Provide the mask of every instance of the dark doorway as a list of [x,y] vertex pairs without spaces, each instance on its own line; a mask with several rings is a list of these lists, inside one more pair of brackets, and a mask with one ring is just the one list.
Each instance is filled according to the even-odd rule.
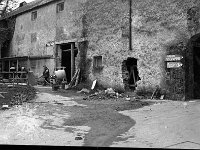
[[200,34],[195,34],[197,35],[192,36],[190,40],[188,41],[185,53],[185,99],[188,100],[196,99],[200,99]]
[[9,46],[10,40],[9,42],[8,40],[4,42],[2,47],[1,48],[1,58],[8,57],[9,57]]
[[193,66],[194,82],[194,97],[195,99],[199,99],[200,97],[200,47],[195,47],[197,46],[193,47]]
[[[61,66],[64,67],[65,67],[66,76],[68,84],[71,80],[71,65],[72,67],[71,60],[71,44],[74,44],[75,46],[75,43],[65,43],[67,44],[62,44],[61,43],[60,48],[62,52]],[[76,47],[74,47],[74,59],[73,57],[74,61],[76,56],[77,58],[78,51]],[[74,63],[73,65],[75,65]]]
[[72,81],[71,80],[71,51],[64,51],[62,53],[62,57],[61,64],[63,67],[67,67],[65,69],[67,81],[68,82]]
[[139,79],[140,81],[139,73],[138,75],[137,63],[137,59],[133,58],[128,58],[126,62],[126,64],[127,70],[129,74],[128,75],[128,85],[131,90],[135,90],[135,89],[137,85],[136,83]]

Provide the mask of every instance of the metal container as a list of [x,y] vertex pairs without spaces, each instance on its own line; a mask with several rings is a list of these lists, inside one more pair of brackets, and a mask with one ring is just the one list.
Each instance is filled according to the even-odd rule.
[[56,72],[55,70],[55,74],[57,78],[58,79],[66,79],[66,75],[65,70],[57,70]]

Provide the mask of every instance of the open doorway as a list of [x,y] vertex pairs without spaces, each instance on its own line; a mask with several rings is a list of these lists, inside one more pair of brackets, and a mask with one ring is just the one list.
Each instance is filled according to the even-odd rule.
[[9,57],[9,45],[10,41],[8,40],[4,42],[2,47],[1,48],[1,58],[8,57]]
[[[74,57],[73,59],[72,57],[71,50],[72,44],[75,46],[75,44],[76,43],[65,43],[60,45],[61,53],[61,66],[64,67],[65,67],[66,77],[68,83],[70,82],[72,77],[71,76],[72,70],[72,66],[75,66],[75,57],[77,57],[78,51],[79,50],[75,47],[74,48]],[[72,62],[72,58],[73,60]],[[74,67],[73,68],[74,70]]]
[[200,45],[199,47],[195,46],[193,48],[193,67],[194,87],[193,91],[194,93],[194,98],[196,99],[200,99],[200,70],[199,72],[200,68]]
[[185,53],[185,96],[186,100],[199,99],[200,99],[200,71],[199,73],[200,67],[200,33],[190,37],[192,38],[188,41]]
[[126,91],[127,90],[129,89],[134,91],[137,85],[136,81],[137,83],[138,79],[139,81],[140,79],[137,67],[137,59],[129,57],[128,59],[123,62],[122,70],[123,74],[123,78],[125,86]]

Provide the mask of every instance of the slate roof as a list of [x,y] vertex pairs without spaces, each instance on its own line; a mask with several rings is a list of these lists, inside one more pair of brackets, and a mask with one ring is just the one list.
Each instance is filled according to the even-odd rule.
[[11,12],[8,13],[3,16],[5,17],[0,18],[0,20],[2,20],[16,15],[20,15],[21,14],[32,10],[38,7],[40,7],[44,5],[46,5],[52,2],[59,1],[57,0],[37,0],[33,1],[24,5],[25,6],[19,7]]

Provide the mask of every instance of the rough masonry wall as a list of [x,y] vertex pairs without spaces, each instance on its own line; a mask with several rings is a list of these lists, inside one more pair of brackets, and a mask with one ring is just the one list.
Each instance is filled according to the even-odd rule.
[[[49,5],[47,6],[46,6],[36,10],[37,12],[37,19],[33,21],[31,21],[31,12],[26,13],[17,17],[16,22],[15,31],[13,39],[13,55],[19,55],[23,56],[26,55],[31,56],[52,55],[53,53],[53,47],[45,47],[48,42],[54,41],[55,35],[55,21],[56,17],[54,12],[56,12],[56,9],[54,5]],[[46,15],[49,14],[51,15]]]
[[86,0],[65,0],[64,10],[58,13],[56,13],[56,35],[55,40],[58,42],[64,42],[67,40],[71,40],[78,39],[82,37],[82,24],[80,20],[79,19],[82,13],[82,11],[79,7],[80,3],[84,2]]
[[111,86],[115,88],[123,89],[124,87],[122,76],[122,62],[129,57],[133,57],[138,59],[138,65],[139,75],[141,79],[138,83],[137,89],[141,89],[144,87],[152,91],[158,85],[163,89],[169,90],[169,86],[166,82],[167,75],[166,74],[165,56],[169,53],[171,46],[175,46],[181,44],[186,45],[191,36],[191,32],[188,30],[187,11],[190,8],[194,6],[199,6],[199,1],[195,0],[142,0],[135,0],[132,6],[132,50],[129,50],[129,0],[89,0],[83,4],[83,11],[84,13],[82,17],[83,23],[83,28],[88,32],[84,35],[88,38],[89,44],[88,55],[88,59],[92,59],[96,55],[103,55],[103,69],[99,71],[95,72],[91,63],[89,75],[91,80],[97,79],[102,84],[107,87]]
[[[15,30],[12,42],[12,46],[11,49],[12,51],[11,56],[37,56],[54,55],[54,46],[45,46],[50,42],[55,41],[56,29],[55,31],[56,21],[56,6],[54,5],[48,5],[46,6],[35,10],[33,11],[37,11],[37,16],[36,20],[32,21],[31,20],[31,12],[28,12],[24,14],[20,15],[16,18]],[[51,71],[53,71],[54,67],[55,66],[51,64],[53,63],[47,63],[46,65],[48,66]],[[47,61],[45,59],[44,61],[40,59],[38,62],[39,64],[43,64]],[[42,68],[42,66],[38,65],[34,66],[31,66],[31,69],[37,67]]]
[[[18,16],[16,20],[15,31],[12,42],[11,47],[11,56],[36,56],[55,55],[56,51],[56,45],[50,46],[45,45],[54,42],[61,42],[65,43],[66,40],[69,40],[81,38],[82,34],[82,24],[74,25],[78,23],[73,20],[76,18],[82,13],[78,7],[80,2],[85,1],[75,0],[65,0],[64,10],[60,12],[56,12],[56,5],[61,1],[56,1],[50,4],[34,10],[32,11],[37,11],[37,19],[31,22],[31,12],[26,13]],[[42,64],[46,64],[49,68],[52,73],[56,64],[53,60],[44,60],[40,59],[38,60],[33,60],[30,62],[31,68],[29,68],[38,74],[38,72],[41,72]],[[79,13],[73,14],[74,10]]]
[[[99,83],[106,87],[112,87],[123,90],[123,85],[121,65],[123,60],[126,56],[123,56],[123,52],[128,51],[128,37],[122,38],[122,28],[123,26],[127,27],[127,16],[128,10],[126,10],[128,4],[127,1],[111,0],[106,1],[106,0],[89,0],[84,3],[78,5],[83,14],[78,20],[83,24],[82,32],[82,36],[87,38],[88,42],[87,62],[89,79],[93,80],[97,79]],[[100,54],[103,58],[103,69],[97,70],[93,69],[93,56],[99,56]]]
[[[157,84],[162,88],[168,90],[169,86],[166,82],[167,75],[166,74],[165,58],[168,53],[169,55],[170,47],[181,44],[186,45],[191,36],[199,32],[198,28],[189,27],[187,15],[187,11],[194,6],[199,6],[200,1],[196,0],[135,0],[132,4],[132,50],[129,50],[129,6],[129,0],[65,0],[65,7],[64,12],[56,13],[56,3],[38,9],[38,17],[35,22],[31,21],[31,13],[24,14],[18,17],[16,21],[16,29],[12,43],[13,47],[13,55],[21,56],[28,55],[54,54],[55,47],[46,47],[46,45],[49,41],[64,42],[67,40],[82,38],[86,38],[88,41],[88,46],[86,62],[88,70],[87,71],[88,77],[91,81],[97,79],[99,83],[107,87],[112,87],[116,89],[124,90],[124,86],[122,74],[122,64],[129,56],[138,59],[138,69],[141,80],[136,84],[138,85],[137,90],[144,88],[151,90],[153,90]],[[93,68],[93,57],[100,55],[103,57],[103,67],[100,71]],[[38,39],[34,42],[35,35]],[[32,36],[33,41],[31,44],[31,37]],[[79,55],[77,60],[81,60]]]
[[[168,78],[166,70],[166,63],[164,60],[167,54],[179,54],[183,55],[187,44],[192,35],[188,27],[187,13],[188,9],[195,6],[199,6],[199,1],[195,0],[175,0],[177,1],[169,0],[146,0],[142,1],[136,0],[133,6],[133,20],[132,24],[133,30],[133,48],[137,51],[136,56],[138,59],[139,74],[142,80],[138,82],[138,88],[145,86],[155,87],[155,85],[159,85],[162,88],[174,94],[170,88],[176,85],[176,83],[172,84],[168,84],[165,79]],[[172,47],[179,47],[180,44],[184,46],[180,52],[178,48],[174,50],[171,49]],[[181,86],[184,86],[184,83],[181,83]]]

